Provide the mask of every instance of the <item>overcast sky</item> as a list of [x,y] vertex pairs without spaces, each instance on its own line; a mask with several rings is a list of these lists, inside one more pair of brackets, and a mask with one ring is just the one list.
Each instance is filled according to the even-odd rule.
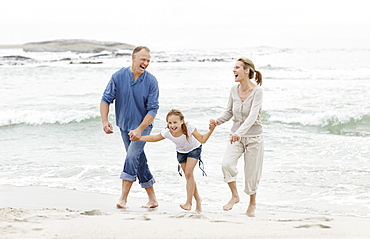
[[367,0],[353,0],[349,1],[337,0],[313,0],[309,1],[289,0],[229,0],[225,1],[205,0],[186,0],[182,1],[168,0],[109,0],[101,1],[69,0],[60,1],[40,0],[6,0],[1,3],[0,18],[0,44],[22,44],[28,42],[62,39],[86,39],[123,42],[135,45],[146,45],[152,48],[161,48],[226,47],[272,46],[281,47],[370,47],[370,18],[368,14],[369,5]]

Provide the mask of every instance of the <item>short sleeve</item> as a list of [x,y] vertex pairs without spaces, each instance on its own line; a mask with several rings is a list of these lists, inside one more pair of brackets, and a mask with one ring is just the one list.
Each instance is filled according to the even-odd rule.
[[192,134],[194,131],[196,127],[195,126],[195,125],[189,122],[187,124],[187,129],[189,134]]
[[166,128],[161,131],[161,135],[165,138],[168,138],[169,130],[170,129]]

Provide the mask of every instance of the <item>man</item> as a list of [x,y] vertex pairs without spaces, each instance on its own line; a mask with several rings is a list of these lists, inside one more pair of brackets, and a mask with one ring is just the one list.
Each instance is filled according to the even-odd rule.
[[149,135],[153,127],[152,123],[157,113],[159,106],[158,98],[159,94],[158,83],[155,77],[146,70],[150,62],[150,50],[144,46],[139,46],[133,50],[131,67],[125,67],[113,74],[104,92],[100,105],[100,112],[104,131],[107,135],[113,133],[113,128],[108,119],[109,105],[115,101],[115,107],[116,123],[120,130],[126,151],[126,156],[123,170],[120,176],[122,180],[122,191],[121,196],[117,205],[118,208],[127,208],[127,199],[133,182],[138,178],[140,185],[146,190],[149,199],[146,205],[142,207],[149,208],[154,208],[158,206],[153,186],[155,181],[149,169],[144,149],[145,142],[141,141],[137,141],[141,135]]

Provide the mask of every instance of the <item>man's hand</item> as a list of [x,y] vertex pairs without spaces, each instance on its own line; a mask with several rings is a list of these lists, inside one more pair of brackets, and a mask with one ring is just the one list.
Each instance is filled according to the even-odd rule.
[[141,137],[141,131],[137,129],[133,130],[132,130],[127,134],[130,136],[130,140],[133,141],[138,141]]
[[106,134],[110,134],[113,133],[113,128],[112,124],[108,121],[104,122],[103,123],[103,129]]

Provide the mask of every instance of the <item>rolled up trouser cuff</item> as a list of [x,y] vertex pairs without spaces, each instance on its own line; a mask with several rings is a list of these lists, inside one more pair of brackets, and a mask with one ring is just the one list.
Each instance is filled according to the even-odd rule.
[[229,178],[224,178],[224,182],[227,183],[233,182],[236,181],[236,177],[227,177]]
[[152,185],[156,182],[154,178],[155,177],[151,178],[148,182],[144,182],[140,183],[141,187],[144,188],[148,188],[152,186],[154,186]]
[[135,174],[135,176],[128,174],[124,172],[121,172],[120,179],[133,182],[136,181],[137,176]]

